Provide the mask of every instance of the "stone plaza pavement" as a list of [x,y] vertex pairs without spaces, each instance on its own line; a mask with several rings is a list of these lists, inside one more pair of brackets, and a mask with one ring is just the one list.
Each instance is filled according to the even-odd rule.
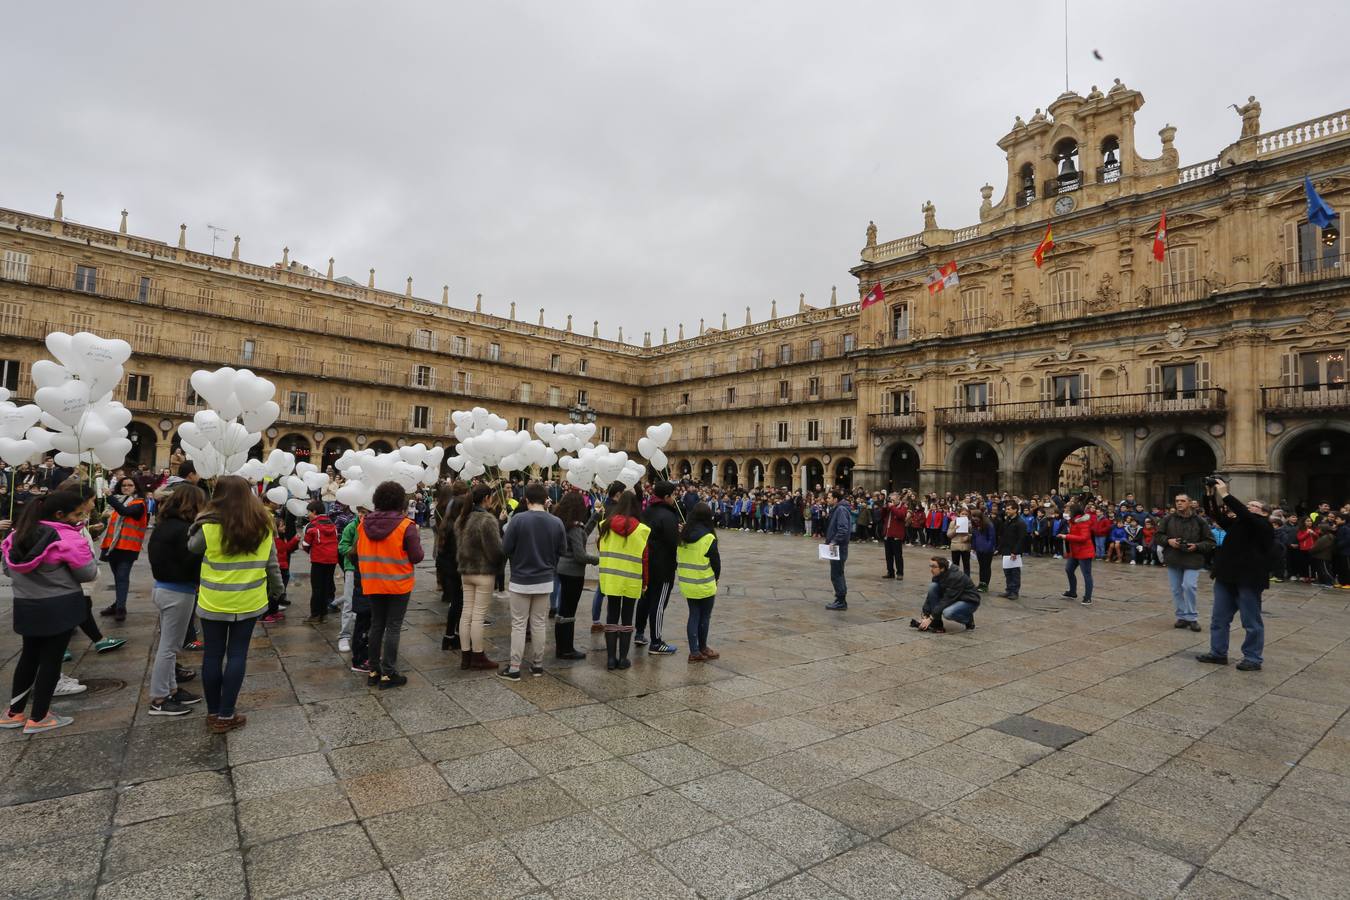
[[[1286,583],[1266,593],[1267,663],[1259,674],[1195,663],[1209,635],[1174,629],[1163,570],[1098,564],[1097,602],[1089,609],[1064,599],[1061,562],[1030,559],[1021,602],[986,599],[973,630],[926,637],[907,627],[927,583],[924,549],[907,548],[907,581],[884,581],[879,545],[853,547],[849,612],[827,613],[828,576],[811,540],[723,533],[724,579],[712,624],[718,663],[686,663],[683,600],[674,600],[666,634],[682,647],[679,656],[649,659],[640,650],[630,671],[606,673],[602,653],[515,685],[457,668],[458,655],[439,651],[444,609],[431,589],[417,592],[401,646],[406,688],[372,692],[336,653],[336,621],[319,630],[299,624],[308,598],[307,578],[293,578],[291,621],[256,633],[240,705],[249,725],[224,737],[207,734],[200,705],[189,718],[149,718],[145,688],[154,625],[145,560],[139,562],[124,650],[98,657],[77,633],[70,671],[97,689],[55,704],[77,723],[50,735],[0,732],[0,895],[23,897],[607,898],[644,897],[876,898],[1317,897],[1350,896],[1350,593]],[[508,618],[495,602],[492,656],[504,655]],[[18,641],[7,628],[0,642],[7,688]],[[1202,578],[1202,611],[1207,625],[1210,589]],[[9,591],[0,586],[0,613],[9,618]]]

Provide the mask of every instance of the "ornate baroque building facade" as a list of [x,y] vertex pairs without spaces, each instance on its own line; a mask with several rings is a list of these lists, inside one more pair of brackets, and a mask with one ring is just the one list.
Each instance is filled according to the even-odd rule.
[[[1157,501],[1217,470],[1232,475],[1241,491],[1276,498],[1345,500],[1350,493],[1350,405],[1344,380],[1350,329],[1350,260],[1340,234],[1307,223],[1303,176],[1339,211],[1350,207],[1350,110],[1262,133],[1255,101],[1243,105],[1240,137],[1209,161],[1181,168],[1170,125],[1152,158],[1137,145],[1133,119],[1144,98],[1117,82],[1109,91],[1062,95],[999,140],[1008,162],[1004,195],[984,185],[978,225],[946,230],[926,203],[922,232],[880,244],[873,225],[853,273],[861,297],[881,283],[886,299],[865,309],[831,298],[758,322],[700,327],[693,337],[635,343],[559,328],[494,315],[426,300],[376,288],[373,270],[365,285],[283,260],[269,267],[224,257],[159,242],[116,231],[67,221],[60,198],[51,218],[0,209],[0,381],[23,400],[33,393],[28,371],[50,330],[90,330],[130,341],[134,355],[118,397],[132,409],[136,460],[164,465],[178,424],[200,407],[186,380],[193,369],[227,364],[252,368],[277,382],[282,416],[263,441],[326,462],[348,447],[390,448],[402,442],[451,443],[450,411],[482,403],[520,426],[595,414],[600,438],[631,451],[644,425],[669,419],[677,435],[669,450],[673,472],[713,483],[811,488],[836,483],[938,490],[1045,491],[1066,477]],[[930,293],[930,273],[954,261],[960,283]],[[1155,227],[1166,209],[1169,247],[1162,263],[1151,256]],[[1039,268],[1031,258],[1049,226],[1055,243]]]

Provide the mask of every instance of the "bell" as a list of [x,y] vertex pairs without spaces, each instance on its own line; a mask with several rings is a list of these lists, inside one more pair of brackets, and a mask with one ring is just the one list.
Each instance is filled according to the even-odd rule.
[[1059,176],[1061,180],[1071,180],[1078,175],[1071,156],[1065,156],[1061,162]]
[[1107,166],[1113,166],[1118,164],[1118,160],[1116,154],[1116,150],[1113,148],[1107,151],[1104,163]]

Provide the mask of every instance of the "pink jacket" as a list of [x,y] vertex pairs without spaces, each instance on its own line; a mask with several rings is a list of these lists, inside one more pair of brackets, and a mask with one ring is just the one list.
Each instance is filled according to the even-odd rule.
[[95,561],[88,541],[78,527],[65,523],[44,520],[40,523],[51,528],[57,533],[57,539],[41,547],[37,553],[27,558],[15,559],[11,552],[15,534],[8,535],[0,545],[6,565],[12,572],[27,574],[44,565],[67,565],[73,569],[82,567]]

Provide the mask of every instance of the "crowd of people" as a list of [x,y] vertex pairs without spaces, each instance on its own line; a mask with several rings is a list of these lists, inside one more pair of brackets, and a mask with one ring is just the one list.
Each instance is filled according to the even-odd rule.
[[[10,703],[0,724],[36,734],[71,722],[51,709],[51,699],[86,689],[61,671],[74,630],[83,630],[97,652],[113,652],[126,642],[100,633],[98,617],[126,623],[132,573],[143,551],[149,561],[160,630],[150,675],[148,715],[182,716],[205,700],[207,728],[220,734],[246,724],[237,704],[254,627],[285,623],[292,555],[309,555],[308,626],[339,617],[338,650],[373,689],[393,689],[408,683],[398,667],[400,634],[424,551],[421,529],[431,527],[437,586],[447,611],[442,650],[459,653],[461,669],[491,670],[508,682],[543,675],[550,619],[555,660],[584,660],[574,633],[588,572],[597,575],[589,627],[604,638],[607,670],[628,669],[635,648],[657,657],[680,653],[663,628],[670,597],[677,589],[688,603],[687,658],[690,663],[720,658],[708,640],[721,570],[718,529],[814,537],[828,548],[833,611],[848,610],[846,567],[851,543],[883,543],[886,579],[904,579],[906,546],[930,553],[922,614],[909,623],[922,632],[945,633],[949,621],[973,630],[977,608],[1000,570],[1006,599],[1019,600],[1024,558],[1064,559],[1067,599],[1092,604],[1094,563],[1166,568],[1177,627],[1200,632],[1197,605],[1200,572],[1208,570],[1215,583],[1209,662],[1226,662],[1228,625],[1239,614],[1247,631],[1240,669],[1261,668],[1260,593],[1271,579],[1350,587],[1350,508],[1272,509],[1260,502],[1238,503],[1222,478],[1211,479],[1200,501],[1179,493],[1167,509],[1125,498],[1112,502],[1087,490],[1023,498],[1004,494],[926,495],[904,492],[727,490],[691,483],[613,484],[603,498],[548,482],[497,484],[444,482],[433,495],[386,482],[374,491],[371,509],[347,509],[335,499],[340,477],[312,495],[300,519],[265,498],[266,487],[230,475],[205,484],[188,461],[154,475],[145,466],[115,471],[108,477],[59,469],[49,462],[0,471],[2,555],[14,591],[14,628],[23,641]],[[512,622],[509,659],[492,661],[484,638],[493,600],[506,601]],[[103,562],[112,578],[112,601],[96,616],[85,586],[97,580]],[[201,697],[182,685],[198,675],[181,657],[200,650]]]

